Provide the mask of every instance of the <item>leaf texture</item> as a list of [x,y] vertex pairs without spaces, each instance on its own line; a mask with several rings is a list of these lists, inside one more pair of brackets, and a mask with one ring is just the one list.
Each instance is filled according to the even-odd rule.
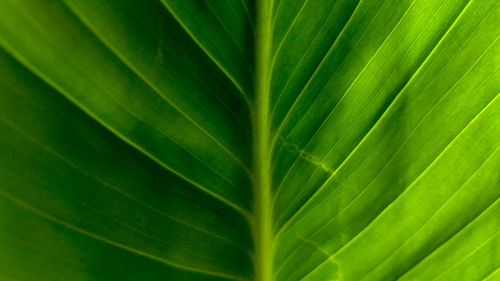
[[0,10],[0,280],[16,281],[49,280],[255,280],[259,281],[394,280],[500,280],[500,1],[491,0],[270,0],[192,0],[124,1],[74,0],[2,0]]

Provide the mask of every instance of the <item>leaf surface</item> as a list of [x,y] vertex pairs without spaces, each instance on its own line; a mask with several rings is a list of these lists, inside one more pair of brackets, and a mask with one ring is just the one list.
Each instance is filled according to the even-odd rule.
[[0,217],[0,280],[287,280],[498,280],[500,265],[500,2],[493,0],[342,0],[256,1],[238,0],[198,1],[0,0]]

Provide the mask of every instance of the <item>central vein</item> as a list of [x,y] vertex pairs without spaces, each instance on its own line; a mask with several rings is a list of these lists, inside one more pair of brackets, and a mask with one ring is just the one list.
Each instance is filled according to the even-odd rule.
[[271,46],[272,34],[271,25],[272,1],[268,0],[259,0],[257,8],[256,63],[255,98],[253,120],[253,135],[254,161],[253,165],[254,173],[254,219],[253,232],[255,252],[254,262],[255,276],[255,281],[272,281],[273,277],[273,249],[272,218],[271,193],[271,163],[269,113],[270,105],[270,76]]

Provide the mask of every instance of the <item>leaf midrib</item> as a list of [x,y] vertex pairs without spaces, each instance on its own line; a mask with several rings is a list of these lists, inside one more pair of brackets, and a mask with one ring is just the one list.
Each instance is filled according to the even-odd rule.
[[253,131],[253,169],[254,199],[252,227],[255,251],[254,264],[255,281],[269,281],[273,280],[273,265],[274,253],[272,212],[271,187],[271,138],[269,117],[270,111],[270,74],[272,32],[272,18],[273,0],[258,0],[257,18],[256,45],[255,56],[256,60],[255,75],[255,101],[253,105],[253,110],[254,114],[252,119]]

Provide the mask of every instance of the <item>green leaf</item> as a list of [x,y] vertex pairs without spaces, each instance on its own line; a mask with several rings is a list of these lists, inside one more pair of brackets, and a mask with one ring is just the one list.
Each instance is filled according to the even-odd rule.
[[500,2],[495,0],[256,0],[144,0],[1,0],[0,5],[0,281],[66,280],[83,281],[107,280],[254,280],[258,281],[395,280],[500,280]]

